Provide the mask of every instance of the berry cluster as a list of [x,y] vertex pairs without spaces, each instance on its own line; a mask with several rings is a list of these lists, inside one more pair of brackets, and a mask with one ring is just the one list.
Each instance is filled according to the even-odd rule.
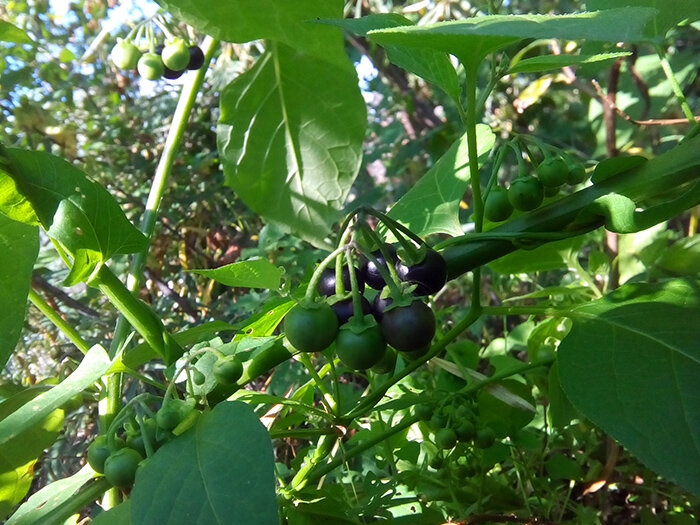
[[493,186],[489,192],[484,204],[484,217],[491,222],[501,222],[507,220],[512,214],[514,210],[523,211],[531,211],[539,207],[547,196],[556,195],[565,184],[573,186],[585,182],[587,175],[584,165],[568,156],[550,155],[540,162],[536,168],[536,176],[530,175],[521,170],[523,173],[512,181],[507,189],[499,185]]
[[182,38],[174,38],[165,45],[158,45],[149,50],[143,51],[135,44],[129,41],[120,39],[112,50],[111,55],[112,62],[121,69],[130,70],[136,69],[142,77],[149,80],[168,79],[177,79],[189,70],[198,70],[203,66],[205,57],[201,48],[196,45],[188,45]]
[[396,246],[382,243],[381,249],[360,249],[359,264],[355,265],[352,255],[338,268],[325,268],[320,272],[315,290],[322,299],[315,301],[304,301],[293,307],[284,319],[284,333],[293,347],[302,352],[320,352],[334,344],[336,354],[343,364],[353,370],[371,369],[380,374],[393,372],[398,352],[403,352],[407,359],[417,358],[428,351],[436,331],[436,317],[425,300],[426,296],[437,293],[446,283],[447,265],[439,253],[424,245],[417,247],[411,264],[406,263],[399,255]]

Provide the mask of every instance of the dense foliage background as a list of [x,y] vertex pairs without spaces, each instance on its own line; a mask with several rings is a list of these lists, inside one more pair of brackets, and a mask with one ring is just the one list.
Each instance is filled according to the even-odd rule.
[[[538,410],[528,415],[492,396],[482,402],[496,411],[511,410],[510,419],[527,418],[511,444],[479,458],[478,470],[492,473],[467,487],[468,496],[454,494],[453,480],[431,459],[440,454],[411,436],[393,457],[378,447],[335,475],[343,491],[325,485],[326,505],[316,509],[329,524],[389,515],[387,506],[400,507],[402,490],[408,504],[424,503],[423,523],[484,515],[483,521],[499,522],[507,512],[540,517],[539,523],[696,523],[700,512],[698,497],[654,473],[572,408],[560,391],[550,391],[551,376],[545,372],[509,386]],[[46,151],[69,160],[109,190],[135,225],[139,223],[183,82],[148,82],[111,64],[109,54],[118,37],[153,10],[147,3],[88,0],[73,1],[65,15],[56,15],[57,2],[26,0],[0,5],[0,18],[24,30],[37,45],[0,44],[0,142],[7,146]],[[234,323],[253,315],[271,296],[266,290],[227,287],[188,269],[214,268],[261,255],[283,269],[286,289],[295,290],[324,252],[255,212],[226,184],[215,132],[220,119],[219,98],[229,82],[250,69],[264,49],[258,40],[240,44],[222,43],[206,75],[173,166],[145,269],[145,284],[139,293],[173,333],[214,319]],[[652,45],[625,46],[626,58],[543,72],[517,74],[495,84],[482,119],[500,138],[529,133],[584,160],[589,169],[602,159],[622,154],[659,155],[673,146],[689,127]],[[565,243],[503,257],[484,272],[485,304],[533,304],[538,297],[548,297],[552,307],[586,303],[624,284],[700,273],[696,208],[639,234],[617,235],[600,229]],[[356,67],[368,117],[359,173],[350,190],[346,210],[363,203],[384,211],[400,199],[463,133],[458,112],[446,92],[388,61],[385,50],[362,36],[345,33],[345,50]],[[547,320],[526,314],[483,318],[453,344],[453,351],[485,374],[543,352],[552,352],[569,327],[560,317]],[[68,271],[44,235],[31,286],[91,344],[107,344],[112,337],[118,314],[97,290],[84,285],[62,286]],[[62,378],[76,368],[82,354],[37,309],[29,305],[22,338],[2,374],[0,400],[26,386]],[[600,7],[601,1],[516,0],[504,2],[356,0],[345,4],[345,18],[388,12],[399,13],[419,24],[466,18],[495,10],[508,14],[565,13]],[[83,402],[67,413],[61,436],[33,467],[32,493],[51,482],[72,475],[82,467],[85,448],[97,431],[97,393],[86,393]],[[700,114],[700,27],[696,21],[673,29],[663,44],[689,107]],[[449,355],[419,368],[402,386],[406,392],[435,396],[463,385]],[[452,281],[433,299],[440,323],[447,327],[468,309],[472,279],[468,273]],[[290,360],[248,387],[281,396],[306,384],[310,377],[302,364]],[[278,477],[297,467],[313,445],[309,440],[289,438],[274,441]],[[527,57],[576,50],[573,42],[534,39],[505,49],[506,55]],[[345,401],[357,400],[373,378],[347,373],[340,377]],[[376,417],[350,431],[358,441],[384,429],[388,422]],[[468,230],[471,212],[468,193],[460,203],[460,219]],[[502,180],[514,176],[519,167],[511,155],[502,167]],[[128,257],[119,255],[110,262],[115,273],[126,275]],[[125,398],[150,387],[126,378]],[[152,361],[142,372],[162,379],[164,366]],[[615,45],[586,44],[586,53],[616,51]],[[387,479],[385,473],[403,472],[399,486]],[[331,513],[340,500],[346,511],[342,518]],[[478,71],[485,80],[490,72],[486,66]]]

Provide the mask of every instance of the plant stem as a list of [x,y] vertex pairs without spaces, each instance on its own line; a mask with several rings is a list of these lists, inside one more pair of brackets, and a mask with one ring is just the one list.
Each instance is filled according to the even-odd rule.
[[[154,233],[158,209],[164,193],[167,181],[172,170],[172,166],[198,93],[201,88],[207,68],[203,66],[193,74],[183,86],[158,165],[155,172],[140,228],[143,234],[150,240]],[[148,249],[134,255],[130,267],[127,283],[127,288],[133,292],[137,291],[141,285]],[[120,347],[128,334],[129,328],[126,321],[123,317],[118,320],[111,348],[112,354],[116,353],[116,349]],[[217,40],[207,36],[200,46],[205,54],[205,64],[209,63],[218,44]]]
[[671,84],[672,89],[679,103],[684,114],[691,124],[695,124],[695,117],[688,103],[668,60],[666,52],[664,48],[658,45],[657,51],[661,64],[663,70],[667,78]]
[[341,419],[350,420],[365,414],[379,402],[387,391],[395,384],[421,366],[426,362],[437,355],[451,342],[479,318],[481,314],[481,308],[477,303],[473,303],[467,315],[442,337],[439,340],[430,350],[426,355],[412,362],[400,372],[392,377],[383,384],[373,393],[361,399],[354,409]]
[[60,329],[76,347],[85,355],[91,347],[71,325],[64,320],[37,292],[30,288],[28,298],[55,326]]
[[306,484],[310,483],[319,479],[335,469],[348,460],[360,454],[385,440],[385,439],[408,428],[421,419],[416,416],[410,416],[402,422],[395,426],[354,447],[343,454],[339,453],[328,463],[311,471],[306,480]]
[[299,361],[304,365],[312,377],[315,384],[322,394],[322,399],[329,413],[335,413],[337,409],[337,404],[313,365],[308,354],[301,351],[298,355]]

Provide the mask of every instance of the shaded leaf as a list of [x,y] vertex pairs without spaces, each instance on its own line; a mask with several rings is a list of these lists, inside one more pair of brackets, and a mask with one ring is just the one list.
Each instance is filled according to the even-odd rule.
[[259,288],[274,290],[278,290],[280,285],[282,270],[270,262],[266,259],[258,259],[233,263],[214,269],[195,269],[188,271],[211,278],[227,286],[236,287]]
[[[446,233],[457,236],[463,233],[459,215],[459,204],[470,182],[466,134],[452,144],[450,148],[420,180],[392,207],[388,215],[406,226],[420,237],[435,233]],[[480,157],[488,155],[495,141],[495,136],[487,125],[477,125],[477,150]]]
[[696,280],[675,280],[664,283],[625,285],[602,299],[574,308],[571,312],[573,326],[568,336],[561,342],[558,353],[559,375],[563,389],[573,405],[592,421],[614,437],[641,460],[661,475],[700,495],[700,413],[697,408],[700,397],[700,348],[697,342],[697,324],[691,320],[700,319],[700,283]]
[[361,157],[361,145],[366,125],[365,106],[352,68],[326,63],[281,44],[276,44],[257,61],[252,69],[235,79],[222,93],[218,142],[227,182],[251,209],[320,247],[326,244],[325,239],[345,200],[359,168]]
[[132,494],[132,521],[135,525],[158,523],[166,525],[222,524],[279,523],[275,485],[273,452],[269,435],[251,408],[244,403],[232,401],[217,404],[212,411],[202,414],[194,428],[160,448],[138,471]]
[[490,268],[501,274],[527,273],[551,270],[568,267],[568,258],[577,252],[584,241],[584,237],[579,236],[572,238],[551,242],[530,250],[519,250],[488,263]]
[[31,277],[33,266],[38,254],[39,246],[39,232],[37,227],[21,223],[10,219],[0,212],[0,313],[0,366],[4,367],[19,340],[25,318],[27,299],[31,284]]

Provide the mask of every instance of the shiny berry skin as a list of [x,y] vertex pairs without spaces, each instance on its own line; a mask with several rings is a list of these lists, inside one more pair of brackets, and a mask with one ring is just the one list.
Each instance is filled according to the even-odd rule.
[[[335,303],[331,306],[337,317],[339,326],[345,325],[354,314],[354,308],[352,298],[348,298]],[[372,313],[372,306],[364,296],[361,296],[362,312],[365,315]]]
[[447,264],[441,255],[437,251],[427,248],[424,260],[412,266],[407,266],[400,262],[396,263],[397,274],[402,281],[417,285],[414,294],[420,296],[431,295],[437,293],[445,284],[447,277]]
[[[320,295],[328,296],[332,296],[336,294],[336,275],[335,268],[330,268],[328,267],[323,270],[317,286],[317,290]],[[348,267],[343,264],[342,271],[342,280],[345,291],[351,291],[351,281]],[[364,273],[361,269],[355,268],[355,273],[360,293],[363,293],[365,288]]]
[[[381,290],[386,284],[377,267],[372,261],[368,261],[365,270],[364,278],[367,285],[377,290]],[[388,273],[388,268],[386,265],[386,261],[380,250],[375,250],[372,254],[376,259],[379,264],[383,266]],[[396,257],[396,249],[388,244],[385,248],[391,259],[391,263],[395,265]]]
[[431,343],[436,331],[436,320],[433,312],[428,305],[420,300],[415,300],[409,305],[396,307],[385,311],[381,322],[382,332],[387,343],[397,350],[404,352],[415,352],[424,350]]
[[297,304],[286,315],[284,321],[284,329],[287,339],[297,350],[305,352],[319,352],[326,349],[335,339],[338,333],[338,319],[332,308],[326,304],[305,305]]
[[187,67],[188,70],[197,70],[201,68],[204,63],[204,54],[200,47],[195,45],[189,47],[188,51],[190,56],[189,61]]
[[372,367],[381,361],[386,350],[386,343],[383,338],[381,328],[377,324],[368,326],[359,332],[354,331],[349,325],[339,331],[338,335],[335,341],[336,354],[342,363],[354,370],[364,370]]
[[382,320],[385,310],[389,305],[393,303],[393,299],[390,297],[381,298],[381,293],[376,295],[373,301],[372,306],[372,313],[378,323]]

